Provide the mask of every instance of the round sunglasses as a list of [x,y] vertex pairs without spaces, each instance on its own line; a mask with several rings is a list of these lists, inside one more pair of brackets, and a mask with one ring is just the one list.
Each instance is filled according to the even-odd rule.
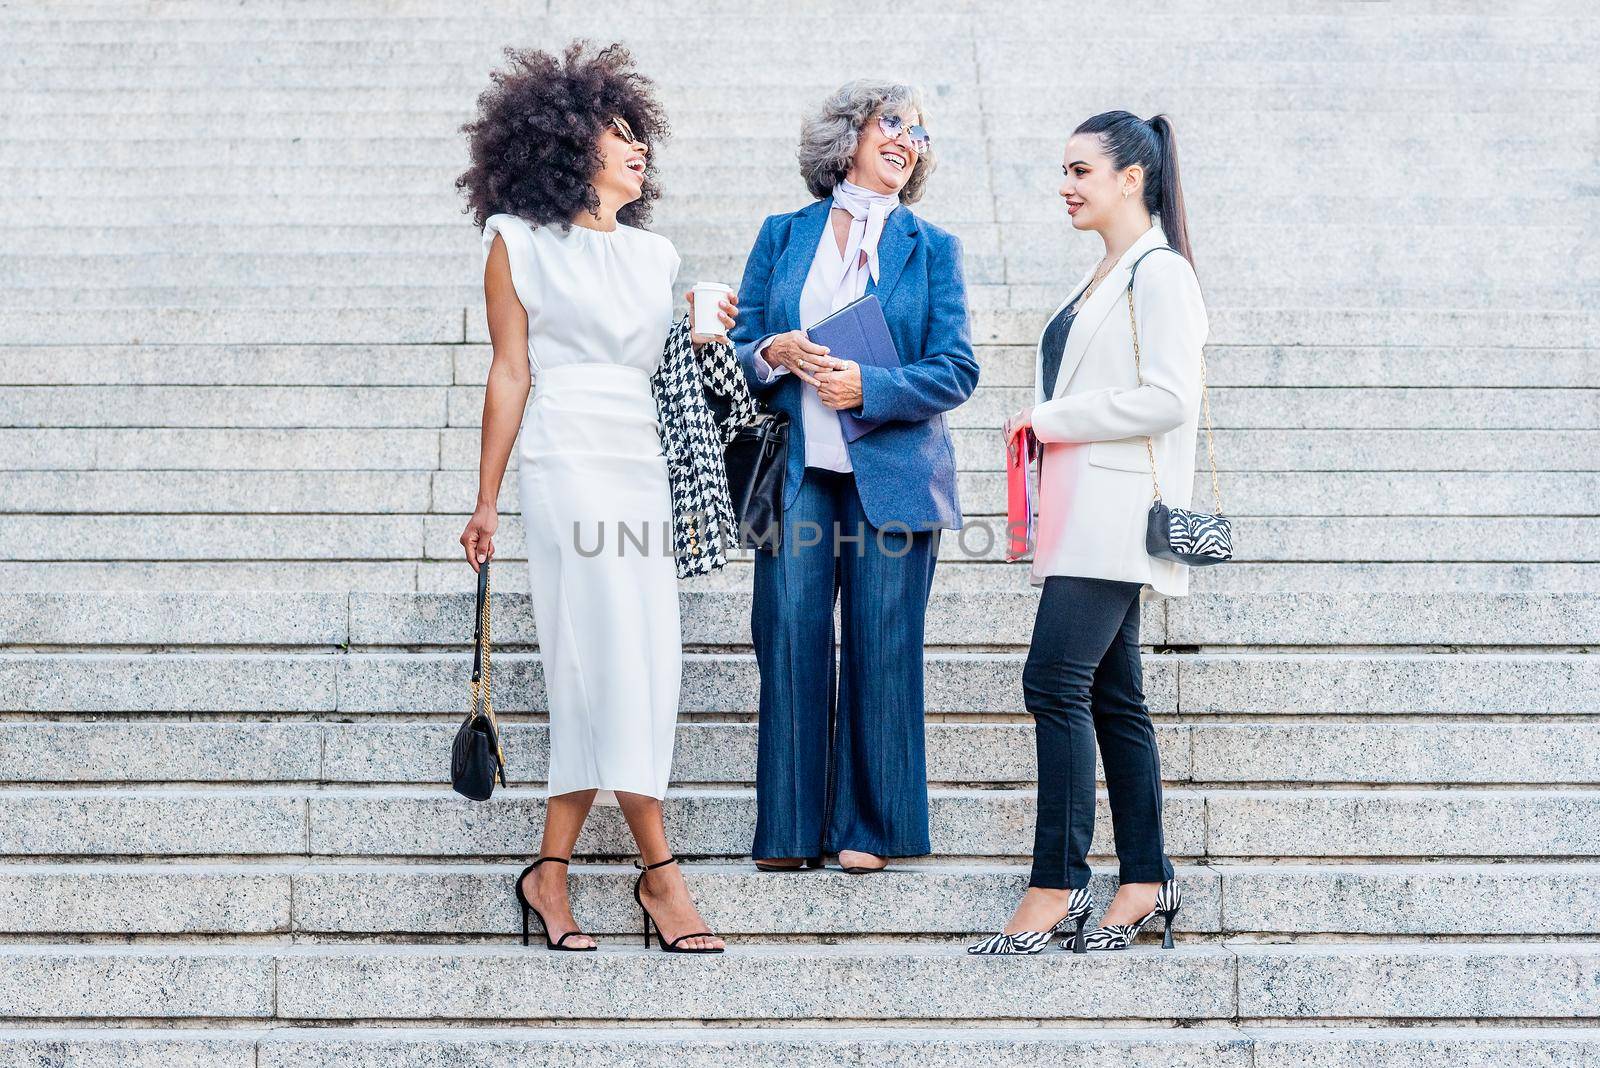
[[886,114],[878,116],[878,126],[885,136],[891,139],[897,138],[903,131],[907,133],[911,147],[919,154],[926,152],[931,143],[931,137],[925,127],[919,124],[907,125],[903,116]]

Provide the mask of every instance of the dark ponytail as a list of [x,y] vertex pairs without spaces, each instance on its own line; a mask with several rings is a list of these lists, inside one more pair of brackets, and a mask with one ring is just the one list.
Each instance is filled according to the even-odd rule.
[[1175,136],[1170,120],[1163,113],[1144,121],[1128,111],[1111,111],[1098,114],[1080,124],[1073,133],[1100,135],[1115,168],[1120,171],[1136,163],[1143,167],[1145,177],[1143,197],[1145,209],[1158,218],[1168,243],[1193,264],[1181,186]]

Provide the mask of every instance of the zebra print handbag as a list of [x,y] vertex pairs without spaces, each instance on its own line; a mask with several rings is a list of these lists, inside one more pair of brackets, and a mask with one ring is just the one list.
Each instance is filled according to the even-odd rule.
[[[1147,517],[1146,546],[1150,556],[1193,566],[1206,566],[1228,562],[1233,556],[1231,522],[1223,515],[1214,451],[1214,440],[1208,390],[1206,385],[1204,356],[1201,352],[1201,380],[1208,455],[1215,512],[1211,514],[1168,506],[1162,500],[1151,436],[1146,437],[1153,487],[1153,501]],[[1147,251],[1132,266],[1126,291],[1138,383],[1143,384],[1139,340],[1133,301],[1134,278],[1140,261],[1158,248]]]

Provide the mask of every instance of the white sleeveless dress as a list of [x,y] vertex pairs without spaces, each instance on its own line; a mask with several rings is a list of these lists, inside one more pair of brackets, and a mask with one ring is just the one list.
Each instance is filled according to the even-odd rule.
[[514,287],[527,313],[532,392],[520,429],[518,482],[526,537],[532,600],[549,707],[550,762],[547,797],[596,788],[598,804],[615,804],[616,790],[663,798],[670,776],[681,675],[681,636],[676,568],[671,553],[671,502],[657,410],[649,384],[674,318],[674,285],[681,260],[668,239],[622,224],[609,233],[580,227],[532,226],[516,215],[497,214],[487,218],[482,238],[485,261],[497,232],[506,242]]

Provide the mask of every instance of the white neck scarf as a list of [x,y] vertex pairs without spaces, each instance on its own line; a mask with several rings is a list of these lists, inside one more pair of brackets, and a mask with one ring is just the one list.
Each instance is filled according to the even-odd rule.
[[867,256],[867,265],[872,281],[877,282],[880,272],[878,246],[887,217],[899,204],[898,194],[880,194],[842,179],[835,187],[832,194],[833,205],[846,211],[853,217],[845,250],[845,278],[852,277],[863,250]]

